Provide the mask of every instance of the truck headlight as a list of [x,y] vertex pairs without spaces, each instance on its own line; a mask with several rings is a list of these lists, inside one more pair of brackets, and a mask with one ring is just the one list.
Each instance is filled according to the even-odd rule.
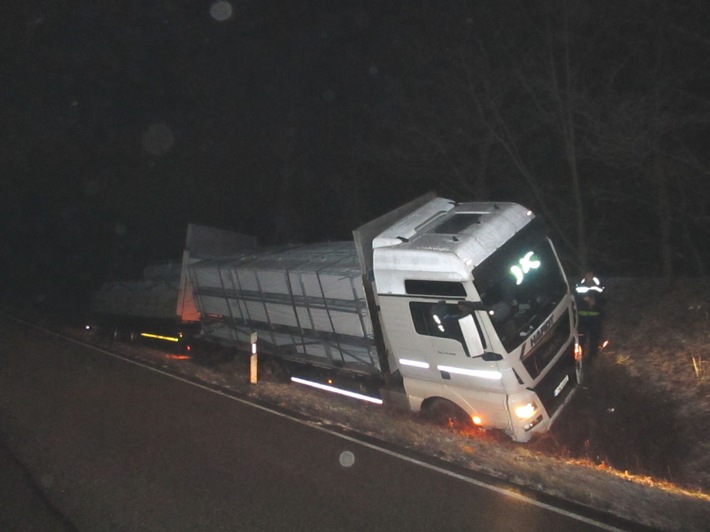
[[525,420],[530,418],[536,414],[538,410],[537,404],[533,401],[532,401],[522,405],[515,407],[514,412],[517,418],[521,420]]

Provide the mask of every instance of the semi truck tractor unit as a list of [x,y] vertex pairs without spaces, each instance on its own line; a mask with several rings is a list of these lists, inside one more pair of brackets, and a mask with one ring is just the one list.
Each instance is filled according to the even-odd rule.
[[460,203],[428,194],[354,230],[354,241],[262,248],[239,237],[196,253],[194,228],[187,242],[181,268],[177,315],[184,314],[186,296],[200,325],[199,342],[246,351],[256,338],[259,355],[269,361],[270,367],[298,383],[376,403],[392,403],[444,421],[464,422],[504,431],[517,441],[528,441],[534,433],[548,430],[580,382],[582,367],[575,330],[575,316],[572,296],[558,257],[540,219],[518,204],[483,202]]

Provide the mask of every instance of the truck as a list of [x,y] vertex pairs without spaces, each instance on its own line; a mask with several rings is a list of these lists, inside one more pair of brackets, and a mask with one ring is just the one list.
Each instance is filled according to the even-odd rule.
[[560,261],[542,220],[527,208],[511,202],[457,202],[428,193],[354,230],[352,241],[261,248],[236,235],[207,250],[199,248],[195,232],[187,237],[176,298],[178,323],[187,322],[185,309],[189,307],[199,330],[190,341],[247,352],[258,347],[261,368],[292,382],[374,403],[408,409],[445,423],[501,430],[517,442],[528,442],[534,434],[549,430],[575,392],[583,376],[583,359],[577,338],[574,300]]
[[86,329],[99,333],[111,340],[134,342],[141,340],[160,345],[171,345],[176,352],[190,351],[193,340],[200,332],[200,313],[196,308],[188,278],[188,266],[204,257],[222,256],[235,249],[249,249],[256,246],[256,239],[250,236],[189,223],[182,257],[150,264],[144,268],[140,279],[111,279],[92,293]]

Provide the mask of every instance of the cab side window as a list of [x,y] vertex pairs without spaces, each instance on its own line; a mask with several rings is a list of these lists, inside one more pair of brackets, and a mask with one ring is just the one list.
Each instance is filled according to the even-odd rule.
[[[419,334],[429,336],[452,339],[461,343],[466,355],[470,356],[460,325],[458,320],[463,316],[462,311],[458,304],[449,304],[418,302],[409,302],[410,310],[415,330]],[[483,343],[483,347],[486,347],[480,327],[474,315],[474,321],[480,338]]]
[[418,334],[453,339],[463,343],[463,337],[458,320],[460,315],[456,304],[437,305],[436,311],[434,311],[435,303],[410,302],[410,309],[415,329]]

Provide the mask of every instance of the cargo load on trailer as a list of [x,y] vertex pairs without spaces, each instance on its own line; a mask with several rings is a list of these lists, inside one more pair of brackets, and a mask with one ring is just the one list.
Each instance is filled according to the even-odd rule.
[[203,335],[222,343],[249,345],[252,332],[257,332],[260,351],[332,369],[343,369],[368,375],[381,373],[369,311],[363,287],[362,273],[353,241],[246,252],[224,259],[198,262],[190,268],[191,282],[195,290],[196,303],[202,314]]
[[170,343],[177,351],[189,348],[191,340],[201,331],[200,314],[194,303],[191,286],[188,282],[188,265],[208,257],[225,255],[235,250],[253,248],[256,244],[256,238],[219,229],[189,223],[182,257],[150,264],[144,269],[139,279],[119,280],[108,281],[92,294],[89,310],[90,316],[88,326],[116,340],[135,341],[141,338]]

